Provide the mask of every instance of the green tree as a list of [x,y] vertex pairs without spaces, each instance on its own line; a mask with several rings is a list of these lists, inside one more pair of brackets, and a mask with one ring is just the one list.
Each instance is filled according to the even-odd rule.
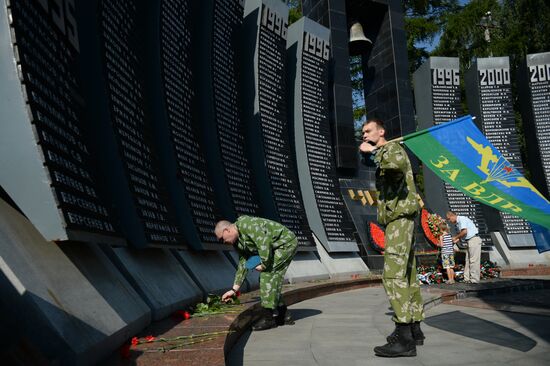
[[287,0],[287,4],[289,8],[289,25],[292,24],[302,17],[302,4],[300,0]]
[[462,8],[457,0],[405,0],[403,3],[405,18],[405,29],[407,33],[407,45],[409,64],[409,70],[411,75],[430,55],[428,45],[432,43],[437,35],[440,33],[449,16]]
[[[498,44],[502,38],[502,28],[498,25],[498,17],[493,14],[500,13],[501,9],[498,0],[473,0],[462,8],[461,10],[447,15],[446,23],[442,25],[441,30],[442,34],[438,45],[432,53],[433,56],[459,57],[462,68],[467,67],[475,57],[487,57],[492,53],[496,55],[495,50],[499,48]],[[491,25],[489,30],[491,35],[491,43],[486,42],[482,19],[489,10],[493,13],[492,19],[497,23],[495,26]]]
[[502,31],[500,41],[494,46],[500,54],[513,56],[513,66],[516,66],[525,59],[526,55],[531,53],[550,52],[550,3],[546,0],[503,0],[500,12],[497,15]]

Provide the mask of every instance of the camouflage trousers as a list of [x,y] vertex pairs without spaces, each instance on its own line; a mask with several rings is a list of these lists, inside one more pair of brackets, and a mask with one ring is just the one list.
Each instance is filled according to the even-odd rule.
[[274,250],[274,259],[272,269],[260,272],[260,290],[261,306],[264,308],[274,309],[278,306],[285,305],[281,295],[284,278],[286,272],[290,264],[296,253],[297,247],[297,241],[296,239]]
[[414,252],[414,231],[415,223],[413,218],[400,218],[389,223],[386,228],[385,235],[385,244],[383,282],[385,290],[394,313],[392,320],[398,323],[410,323],[416,321],[420,321],[424,319],[423,303],[417,278],[416,262]]

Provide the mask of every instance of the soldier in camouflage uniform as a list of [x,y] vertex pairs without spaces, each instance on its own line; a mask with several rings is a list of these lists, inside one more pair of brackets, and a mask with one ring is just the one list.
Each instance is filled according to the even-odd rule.
[[423,304],[418,283],[414,250],[414,240],[415,218],[420,208],[416,196],[416,191],[410,162],[405,151],[398,142],[386,142],[383,122],[377,119],[371,119],[364,124],[362,129],[364,142],[360,145],[360,151],[366,154],[366,158],[372,160],[377,167],[376,174],[376,187],[379,192],[378,203],[378,223],[386,225],[383,279],[383,284],[394,313],[392,320],[396,323],[396,330],[387,338],[388,344],[374,348],[376,355],[387,357],[406,356],[416,356],[416,345],[423,344],[424,336],[420,328],[420,321],[424,320]]
[[260,272],[260,294],[263,317],[253,326],[253,330],[262,330],[285,324],[293,324],[292,320],[281,295],[284,276],[297,250],[297,240],[295,234],[284,226],[276,222],[258,217],[240,216],[235,223],[223,220],[217,223],[215,233],[218,239],[224,243],[234,245],[239,255],[239,262],[232,289],[226,292],[222,297],[223,301],[234,295],[239,289],[247,274],[246,261],[252,256],[259,255],[261,262],[255,269]]

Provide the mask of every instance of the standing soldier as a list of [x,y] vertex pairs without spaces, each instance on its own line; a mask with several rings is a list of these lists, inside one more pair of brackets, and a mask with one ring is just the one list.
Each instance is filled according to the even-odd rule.
[[387,344],[373,348],[376,355],[385,357],[416,356],[416,345],[423,345],[424,336],[420,328],[420,322],[424,319],[423,304],[418,283],[414,250],[414,220],[420,208],[416,196],[416,191],[410,162],[405,151],[398,142],[388,142],[385,138],[385,130],[383,122],[378,119],[371,119],[362,125],[362,136],[363,142],[360,146],[360,151],[377,166],[376,175],[376,187],[379,192],[377,217],[380,224],[386,225],[383,282],[384,287],[394,313],[395,330],[387,339]]
[[226,301],[239,290],[247,272],[247,260],[255,256],[259,256],[259,263],[254,268],[260,272],[260,293],[262,312],[262,316],[258,322],[253,325],[253,330],[263,330],[286,324],[294,324],[281,295],[284,276],[297,250],[297,240],[295,234],[284,226],[276,222],[258,217],[240,216],[235,223],[223,220],[218,222],[215,228],[215,234],[219,241],[226,244],[234,245],[239,255],[239,262],[232,289],[223,294],[222,301]]

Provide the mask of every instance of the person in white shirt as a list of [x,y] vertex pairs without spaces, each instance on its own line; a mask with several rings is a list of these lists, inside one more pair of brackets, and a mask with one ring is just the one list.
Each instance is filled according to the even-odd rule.
[[458,234],[453,237],[453,243],[456,243],[464,239],[467,243],[467,248],[464,271],[464,282],[469,283],[479,283],[480,279],[480,269],[481,247],[482,241],[478,234],[478,230],[474,223],[468,217],[456,215],[454,212],[450,211],[445,215],[451,223],[456,225],[459,231]]

